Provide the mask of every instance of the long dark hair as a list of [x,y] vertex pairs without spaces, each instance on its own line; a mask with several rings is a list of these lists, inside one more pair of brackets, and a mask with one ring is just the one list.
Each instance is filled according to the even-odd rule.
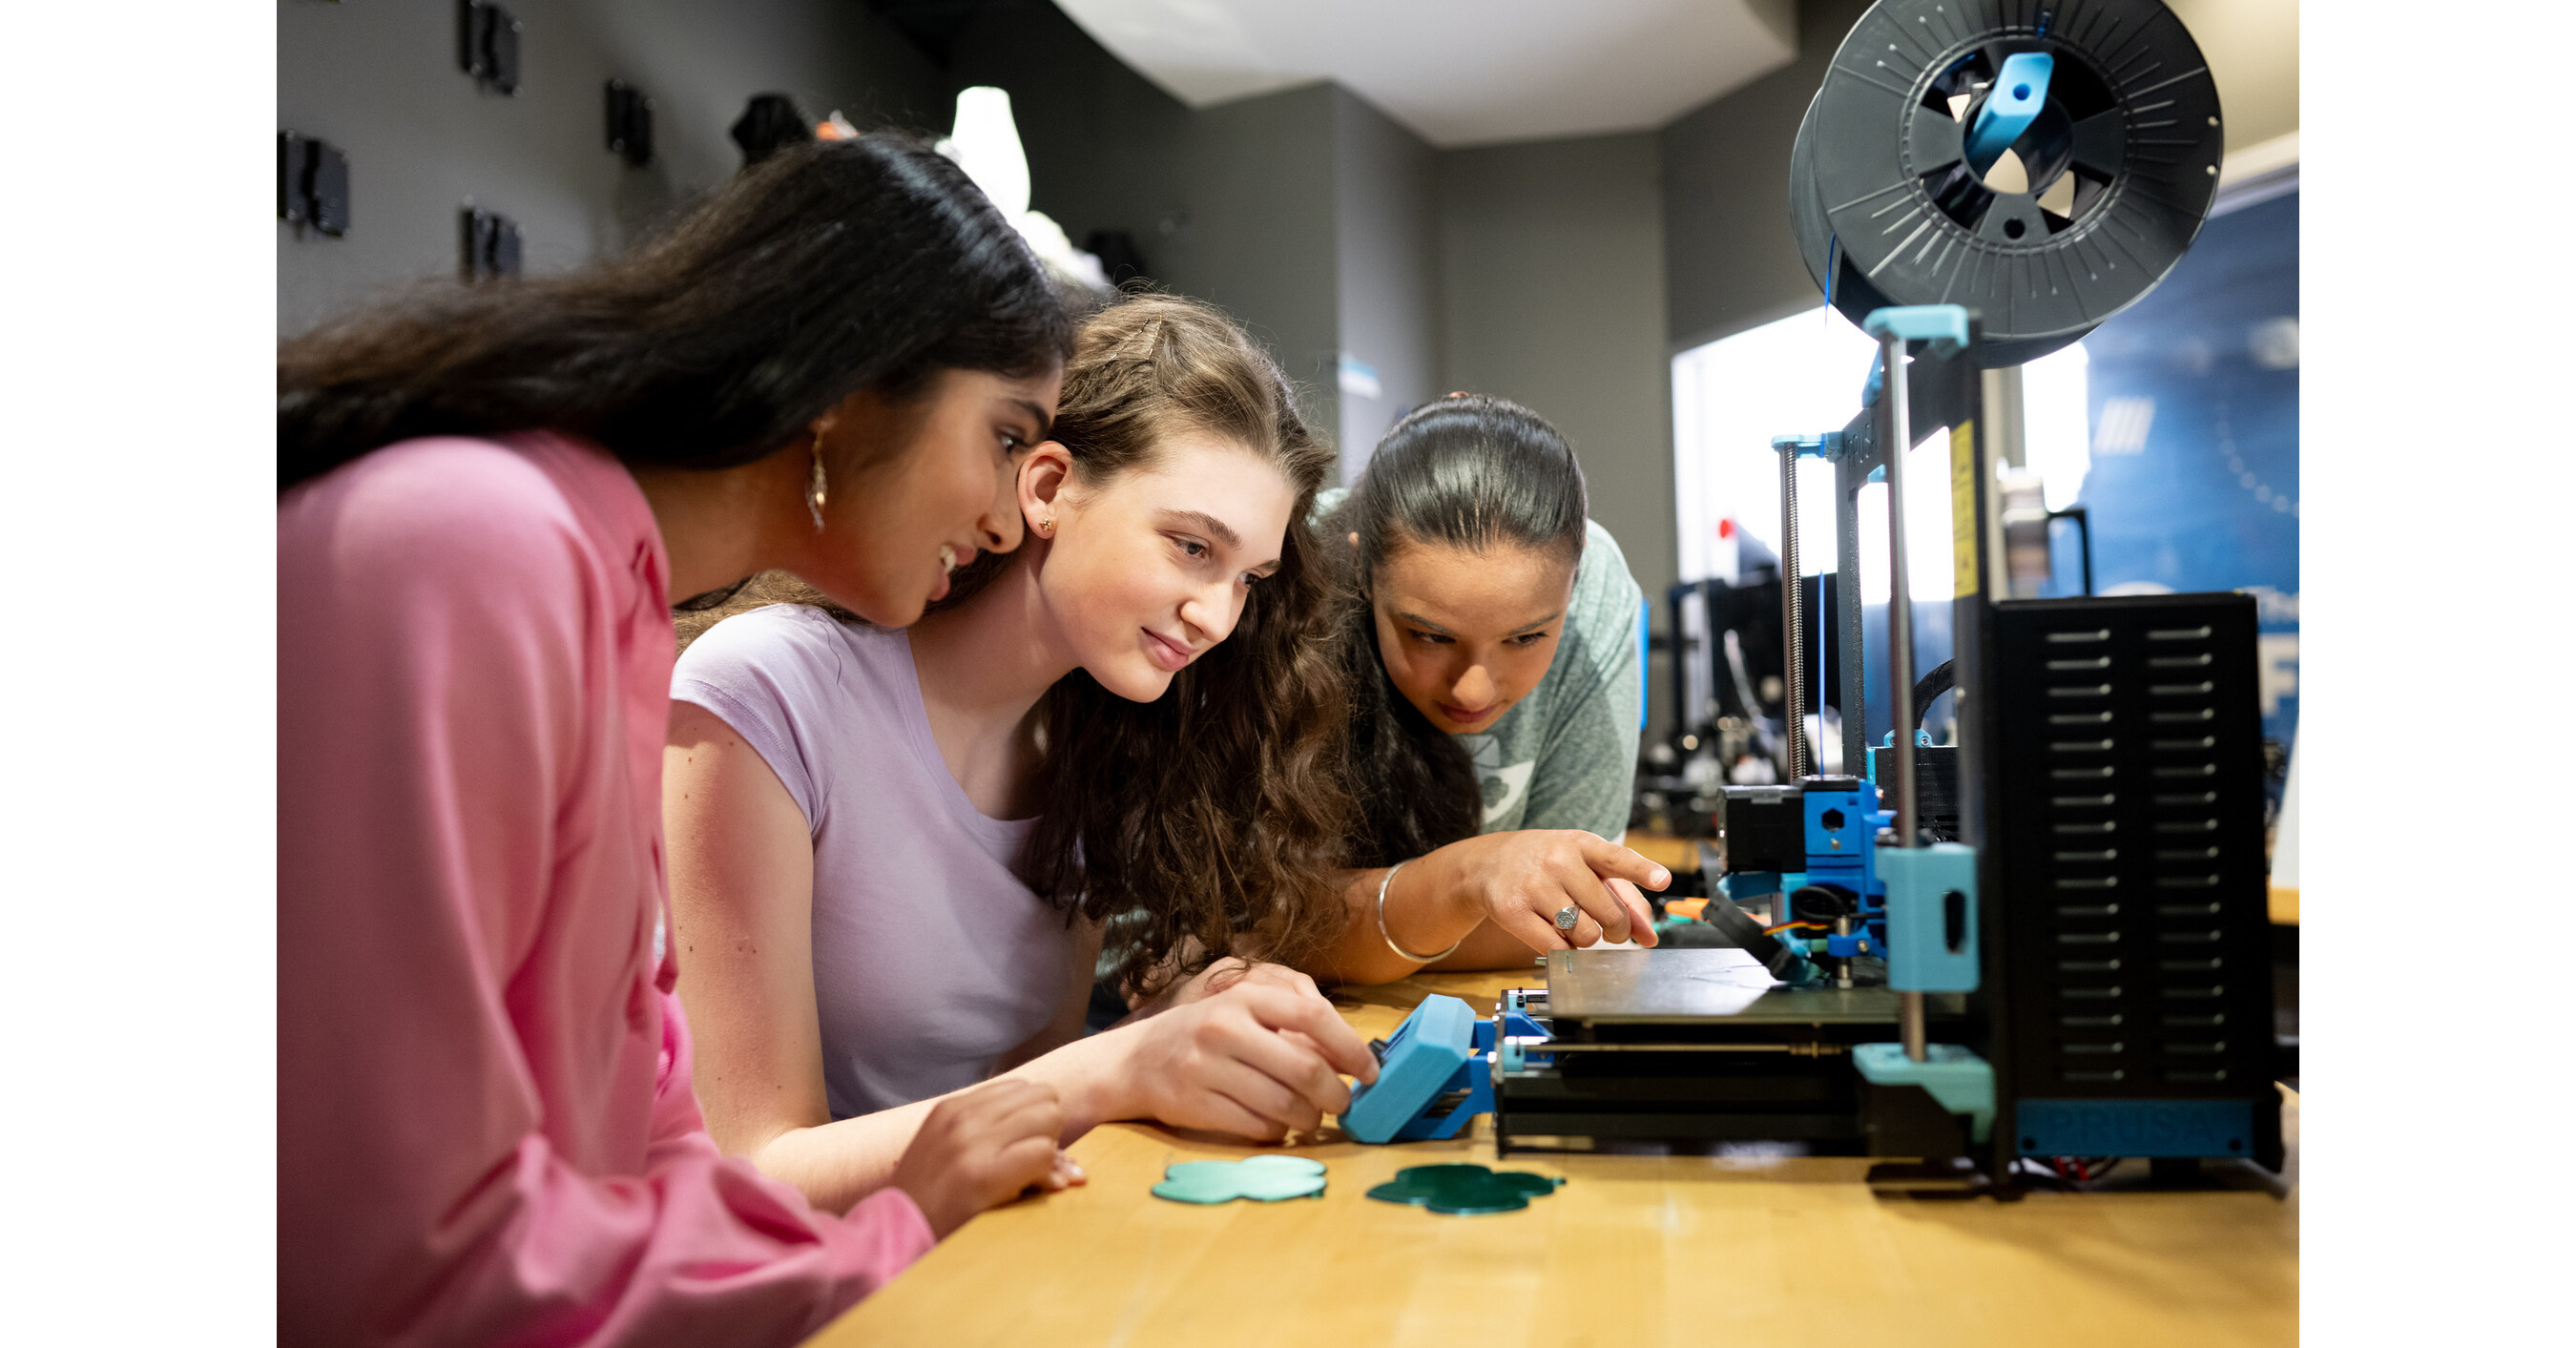
[[429,434],[493,434],[542,428],[587,437],[628,462],[713,468],[755,461],[800,439],[822,413],[864,388],[901,400],[949,367],[1023,376],[1062,361],[1071,351],[1072,320],[1038,261],[1008,222],[957,166],[915,138],[884,132],[784,149],[725,185],[651,241],[575,274],[494,283],[433,285],[282,344],[278,355],[278,481],[280,491],[394,441]]
[[1349,691],[1349,789],[1366,823],[1350,865],[1386,866],[1478,833],[1483,809],[1477,773],[1457,739],[1430,723],[1393,684],[1380,653],[1371,596],[1374,578],[1386,561],[1407,547],[1429,542],[1478,553],[1501,544],[1579,556],[1585,540],[1588,503],[1583,476],[1571,446],[1549,422],[1523,406],[1500,398],[1459,393],[1417,409],[1392,428],[1373,452],[1361,480],[1326,525],[1343,556],[1337,599],[1341,665]]
[[[1331,942],[1345,923],[1337,882],[1353,817],[1342,779],[1342,676],[1334,660],[1332,580],[1306,517],[1336,458],[1310,435],[1278,366],[1224,314],[1195,300],[1134,294],[1088,318],[1079,333],[1050,437],[1066,446],[1086,490],[1155,465],[1172,439],[1195,432],[1221,438],[1280,467],[1297,492],[1277,572],[1254,586],[1232,635],[1178,673],[1164,697],[1145,705],[1111,694],[1079,668],[1057,682],[1042,701],[1044,749],[1033,786],[1042,809],[1016,863],[1023,882],[1059,908],[1112,924],[1107,946],[1117,978],[1145,987],[1232,953],[1297,964]],[[776,601],[815,604],[845,622],[860,621],[790,575],[769,571],[711,612],[682,616],[684,642],[724,617]],[[934,611],[968,602],[1018,557],[986,554],[958,572]]]

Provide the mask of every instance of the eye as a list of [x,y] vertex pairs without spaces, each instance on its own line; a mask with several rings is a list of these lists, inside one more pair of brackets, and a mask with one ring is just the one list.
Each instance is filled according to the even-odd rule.
[[1207,545],[1195,539],[1182,538],[1175,540],[1178,546],[1192,559],[1202,558],[1210,554]]
[[1027,442],[1014,434],[1003,432],[1000,437],[1002,452],[1006,457],[1026,447]]
[[1518,635],[1507,639],[1511,644],[1525,648],[1534,645],[1545,638],[1548,634],[1543,631]]
[[1450,644],[1451,639],[1445,635],[1414,629],[1409,632],[1412,638],[1425,644],[1440,645]]

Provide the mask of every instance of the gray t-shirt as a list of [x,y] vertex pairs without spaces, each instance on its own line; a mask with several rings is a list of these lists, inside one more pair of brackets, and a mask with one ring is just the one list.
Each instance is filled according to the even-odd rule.
[[[1526,829],[1582,829],[1615,841],[1627,830],[1639,747],[1643,687],[1638,643],[1642,596],[1613,537],[1596,521],[1590,521],[1557,651],[1539,685],[1485,731],[1457,736],[1476,766],[1485,804],[1481,833]],[[1346,488],[1319,493],[1314,517],[1319,521],[1347,497]]]

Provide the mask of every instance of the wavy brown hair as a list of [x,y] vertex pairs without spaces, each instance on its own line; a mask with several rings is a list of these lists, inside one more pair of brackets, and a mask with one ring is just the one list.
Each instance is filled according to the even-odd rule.
[[[1164,697],[1142,704],[1114,695],[1077,668],[1044,697],[1038,818],[1016,864],[1023,881],[1064,912],[1110,923],[1113,978],[1145,990],[1231,954],[1298,964],[1331,942],[1346,924],[1337,878],[1353,814],[1340,773],[1347,723],[1332,633],[1331,580],[1306,517],[1337,459],[1308,432],[1279,367],[1225,315],[1204,303],[1163,295],[1132,295],[1092,316],[1079,331],[1050,437],[1069,450],[1079,482],[1090,491],[1157,464],[1171,441],[1193,433],[1218,437],[1279,467],[1296,492],[1277,573],[1255,584],[1232,635],[1176,674]],[[792,577],[767,572],[718,610],[682,617],[684,640],[726,615],[773,602],[812,603],[857,622]],[[986,555],[956,573],[941,609],[968,602],[1016,557]]]

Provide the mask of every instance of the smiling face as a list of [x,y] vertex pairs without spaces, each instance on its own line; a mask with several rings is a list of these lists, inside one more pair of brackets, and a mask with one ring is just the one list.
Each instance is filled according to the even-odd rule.
[[1175,674],[1229,636],[1240,619],[1251,587],[1277,570],[1297,492],[1280,467],[1224,438],[1192,432],[1161,442],[1151,462],[1095,485],[1083,482],[1060,445],[1042,445],[1021,473],[1021,506],[1042,548],[1036,579],[1056,641],[1105,688],[1123,698],[1146,703],[1162,697]]
[[876,625],[903,626],[917,620],[927,603],[947,594],[949,570],[973,559],[979,550],[1010,551],[1021,542],[1021,516],[1014,490],[1021,452],[1044,437],[1055,414],[1062,378],[1058,370],[1018,378],[955,368],[938,373],[919,397],[896,403],[866,392],[844,401],[819,423],[820,451],[828,477],[823,529],[805,540],[808,555],[789,568],[834,600]]
[[1382,663],[1401,694],[1435,726],[1452,734],[1485,731],[1540,683],[1560,641],[1577,559],[1554,550],[1502,544],[1481,551],[1399,538],[1371,579],[1371,599]]

